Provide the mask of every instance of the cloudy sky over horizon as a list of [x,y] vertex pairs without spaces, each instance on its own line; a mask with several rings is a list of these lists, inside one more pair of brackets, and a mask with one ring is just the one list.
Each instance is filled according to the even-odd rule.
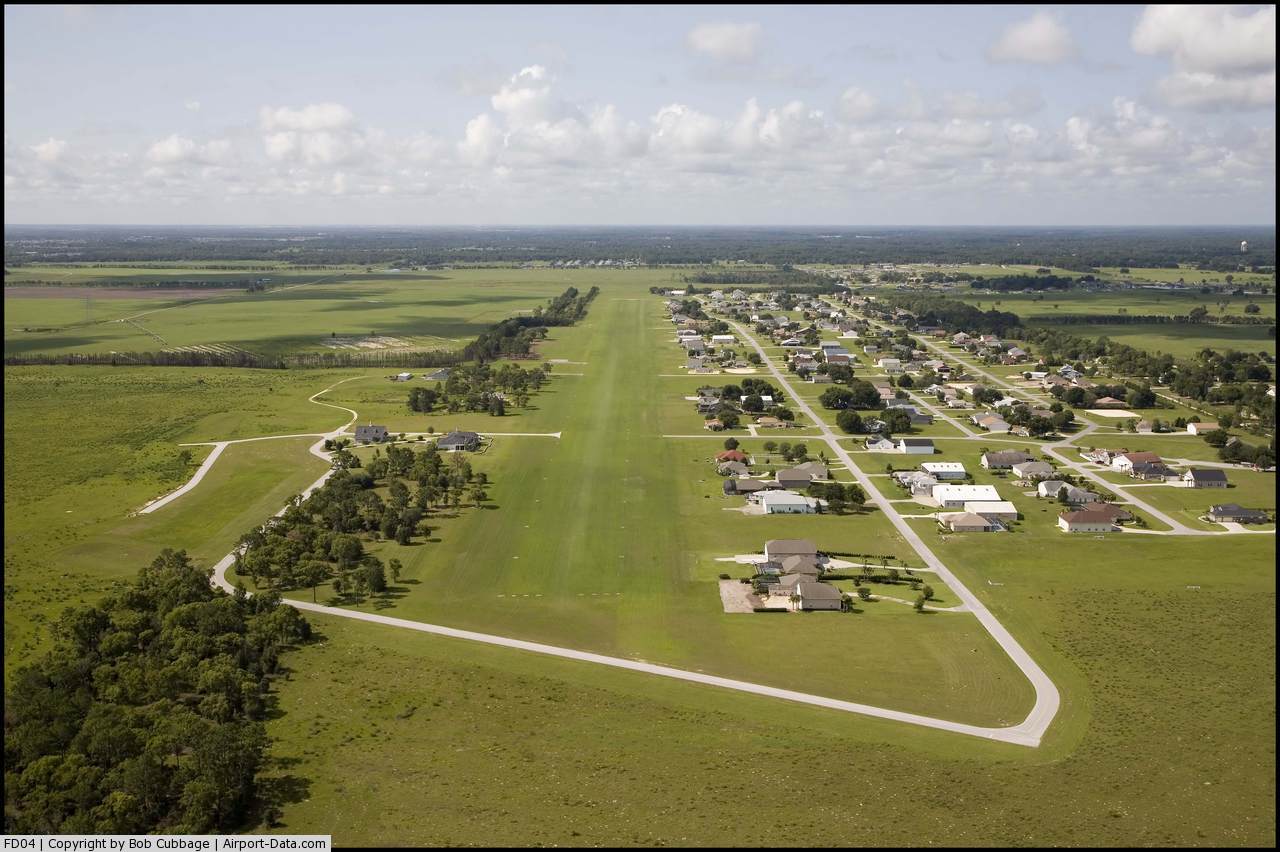
[[1275,6],[715,7],[5,7],[5,214],[7,223],[146,224],[634,224],[1055,225],[1268,224],[1275,223]]

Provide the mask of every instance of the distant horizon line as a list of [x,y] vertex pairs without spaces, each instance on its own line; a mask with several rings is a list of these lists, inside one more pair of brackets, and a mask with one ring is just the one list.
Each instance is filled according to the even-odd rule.
[[479,224],[264,224],[127,223],[113,224],[88,223],[6,222],[4,228],[192,228],[237,228],[263,230],[272,229],[387,229],[400,228],[425,229],[694,229],[744,230],[748,229],[807,230],[823,229],[842,230],[935,229],[944,230],[1018,229],[1025,230],[1074,229],[1209,229],[1249,228],[1254,229],[1276,228],[1276,223],[1178,224],[1053,224],[1047,225],[1005,224],[991,225],[861,224],[835,224],[827,223],[790,225],[774,224],[690,224],[684,223],[619,225],[615,224],[525,224],[509,223]]

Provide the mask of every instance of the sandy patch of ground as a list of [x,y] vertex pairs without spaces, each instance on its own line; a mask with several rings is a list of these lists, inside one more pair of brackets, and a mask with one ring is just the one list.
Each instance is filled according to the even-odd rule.
[[753,594],[751,585],[742,583],[737,580],[719,580],[719,591],[725,613],[752,613],[755,607],[760,605],[760,598]]
[[379,350],[412,348],[416,345],[409,341],[399,338],[385,336],[359,337],[333,337],[324,339],[320,342],[326,347],[332,349],[363,350]]
[[1087,409],[1086,413],[1094,416],[1113,418],[1138,418],[1141,416],[1134,412],[1125,410],[1105,409]]

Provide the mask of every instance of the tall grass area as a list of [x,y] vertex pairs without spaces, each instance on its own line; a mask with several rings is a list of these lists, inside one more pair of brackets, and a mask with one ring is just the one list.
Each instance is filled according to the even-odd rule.
[[6,671],[43,645],[48,635],[40,628],[68,605],[98,597],[113,580],[129,577],[167,546],[189,548],[209,555],[276,510],[289,495],[282,483],[302,488],[324,468],[304,451],[309,439],[238,445],[227,450],[198,490],[161,513],[130,519],[128,513],[188,480],[211,448],[189,447],[190,459],[183,464],[179,443],[332,429],[346,420],[345,413],[306,402],[307,397],[338,378],[332,373],[238,370],[142,368],[9,367],[5,368],[4,401]]

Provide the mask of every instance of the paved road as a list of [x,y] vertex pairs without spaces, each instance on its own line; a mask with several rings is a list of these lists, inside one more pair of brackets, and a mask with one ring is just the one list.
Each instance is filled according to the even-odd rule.
[[137,514],[149,514],[159,509],[190,491],[204,478],[218,458],[226,448],[229,442],[213,442],[214,448],[189,481],[173,491],[151,501],[138,510]]
[[358,376],[342,380],[309,397],[309,402],[346,411],[351,414],[351,420],[335,430],[325,433],[310,433],[264,436],[252,438],[210,442],[197,442],[181,444],[180,446],[199,446],[212,445],[214,449],[186,484],[173,491],[146,504],[135,514],[150,514],[191,491],[203,480],[226,447],[232,444],[303,437],[317,437],[321,439],[309,448],[310,452],[328,463],[330,459],[322,450],[324,440],[339,436],[353,424],[358,416],[357,412],[351,409],[320,401],[316,398],[343,383],[364,377]]
[[839,443],[833,432],[794,389],[786,376],[753,337],[739,323],[731,323],[741,338],[756,350],[775,378],[801,411],[817,424],[832,452],[849,468],[868,495],[921,557],[957,595],[1030,681],[1035,691],[1036,699],[1030,714],[1019,725],[1009,728],[984,730],[1004,731],[1016,741],[1029,745],[1037,745],[1058,711],[1061,696],[1053,682],[1016,640],[985,606],[947,567],[929,548],[890,502],[879,493],[868,476],[860,470],[849,453]]
[[[954,732],[986,739],[1033,747],[1039,746],[1040,732],[1027,729],[1026,724],[1008,728],[994,728],[970,725],[789,690],[628,659],[505,637],[301,601],[286,599],[286,603],[304,611],[364,621],[377,624],[596,664],[790,701]],[[214,583],[229,592],[234,591],[224,574],[234,562],[234,551],[222,559],[214,568]],[[323,484],[327,474],[313,488]]]
[[[1043,451],[1081,476],[1109,490],[1114,490],[1115,485],[1082,464],[1059,451],[1064,447],[1073,452],[1079,452],[1073,442],[1098,427],[1092,426],[1079,433],[1054,443],[1042,445]],[[1191,528],[1146,502],[1128,493],[1124,493],[1124,502],[1136,506],[1170,527],[1169,533],[1180,535],[1210,536],[1235,534],[1234,531],[1208,531]],[[1005,391],[1022,395],[1024,399],[1039,403],[1033,396],[998,377],[966,362],[965,366],[968,370],[986,378],[989,382]],[[929,348],[955,359],[953,355],[930,341],[914,338]]]

